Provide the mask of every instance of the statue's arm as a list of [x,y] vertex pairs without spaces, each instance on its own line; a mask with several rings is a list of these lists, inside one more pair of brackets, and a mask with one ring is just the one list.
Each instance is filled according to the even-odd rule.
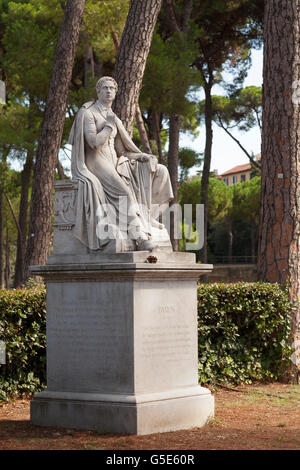
[[115,139],[115,149],[118,157],[123,156],[127,157],[128,159],[133,160],[133,159],[137,160],[141,159],[142,155],[146,155],[141,152],[136,152],[130,151],[126,149],[119,134],[120,133],[118,133]]
[[114,126],[106,122],[104,128],[97,134],[96,124],[92,112],[86,111],[84,118],[84,135],[86,140],[88,144],[92,149],[96,149],[102,146],[106,143],[110,136]]
[[119,118],[116,117],[116,123],[119,131],[116,137],[115,142],[115,148],[118,156],[122,155],[126,157],[130,160],[136,160],[142,162],[152,162],[150,167],[157,166],[157,160],[155,156],[141,152],[135,145],[130,137],[127,132]]

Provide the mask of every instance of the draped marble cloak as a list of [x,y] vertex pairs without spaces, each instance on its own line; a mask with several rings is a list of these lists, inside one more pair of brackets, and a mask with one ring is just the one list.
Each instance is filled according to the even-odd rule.
[[[158,164],[155,169],[150,163],[144,163],[129,159],[123,154],[127,152],[136,153],[142,153],[133,142],[129,136],[120,119],[116,116],[115,120],[116,126],[114,137],[110,139],[110,155],[108,155],[108,146],[91,149],[85,137],[85,130],[87,119],[95,128],[95,132],[99,132],[104,128],[105,120],[95,101],[84,104],[77,114],[70,133],[69,142],[72,146],[71,170],[73,179],[78,180],[78,192],[74,235],[86,246],[91,250],[101,250],[108,246],[111,240],[107,237],[99,237],[99,224],[112,227],[116,238],[127,238],[127,233],[119,229],[118,208],[116,202],[116,196],[125,185],[135,208],[137,220],[145,233],[151,238],[152,208],[162,205],[173,198],[173,194],[169,174],[165,166]],[[100,172],[96,175],[87,167],[86,158],[87,152],[95,159],[112,159],[111,171],[117,183],[115,187],[107,184]],[[118,178],[120,182],[118,189]]]

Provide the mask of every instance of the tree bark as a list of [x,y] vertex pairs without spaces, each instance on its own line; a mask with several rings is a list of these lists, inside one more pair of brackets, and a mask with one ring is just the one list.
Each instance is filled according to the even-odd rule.
[[24,277],[24,266],[26,249],[27,229],[28,201],[31,177],[33,167],[33,163],[34,151],[28,149],[26,161],[21,175],[21,192],[19,210],[19,216],[18,221],[20,230],[18,230],[17,249],[15,268],[14,283],[14,288],[19,287],[23,283]]
[[4,286],[4,274],[3,255],[3,231],[4,227],[3,220],[3,194],[1,190],[0,191],[0,288],[1,290]]
[[137,103],[136,110],[136,122],[140,137],[142,142],[142,146],[145,153],[151,154],[152,153],[150,145],[148,138],[147,131],[146,131],[143,119],[142,113],[138,104]]
[[189,27],[189,22],[192,14],[193,6],[193,0],[186,0],[186,2],[183,17],[182,27],[182,31],[188,31]]
[[9,289],[10,287],[10,275],[11,271],[10,262],[10,250],[9,241],[8,226],[6,229],[6,247],[5,254],[6,252],[5,259],[6,259],[5,266],[5,285],[6,289]]
[[[299,138],[300,134],[300,119],[299,94],[295,88],[295,82],[299,90],[300,70],[299,66],[300,44],[300,0],[289,1],[285,0],[270,0],[265,2],[264,34],[263,109],[263,117],[261,173],[262,180],[258,267],[261,280],[284,284],[289,280],[289,291],[290,299],[296,301],[300,296],[300,170],[299,164],[300,158]],[[300,374],[300,309],[299,302],[297,311],[292,313],[292,330],[297,364],[294,367],[295,378]]]
[[174,7],[173,0],[165,0],[166,16],[166,21],[169,31],[173,33],[177,33],[180,34],[181,30],[177,21],[177,20]]
[[232,256],[233,238],[232,225],[232,221],[231,216],[228,220],[228,263],[231,264],[232,264]]
[[170,204],[170,209],[174,205],[174,212],[171,212],[170,229],[170,237],[172,245],[174,251],[179,251],[179,241],[176,237],[176,233],[177,231],[176,226],[178,218],[178,214],[176,210],[176,206],[178,202],[178,173],[179,151],[179,136],[181,125],[182,119],[180,115],[176,114],[170,117],[169,132],[169,139],[168,162],[168,168],[169,172],[174,195],[174,198]]
[[66,175],[65,175],[63,166],[62,165],[59,160],[58,158],[56,168],[58,173],[59,179],[62,180],[66,179]]
[[161,122],[161,116],[159,112],[154,110],[151,110],[150,124],[152,129],[151,128],[151,132],[156,142],[158,154],[158,162],[163,165],[163,155],[162,151],[161,134],[161,125],[160,120]]
[[133,126],[138,100],[147,59],[151,44],[154,29],[161,6],[162,0],[132,0],[130,6],[125,27],[122,36],[115,66],[114,77],[118,84],[118,90],[114,105],[114,110],[122,121],[129,134],[132,135]]
[[54,174],[64,125],[68,92],[80,29],[85,4],[85,0],[68,0],[65,9],[59,39],[56,50],[54,63],[42,129],[37,152],[32,191],[30,221],[29,233],[25,265],[25,279],[29,276],[28,265],[45,264],[49,250],[51,235],[52,197]]
[[[136,124],[138,129],[142,144],[143,149],[145,153],[147,153],[151,154],[151,149],[150,144],[148,138],[147,132],[145,127],[143,118],[139,103],[137,103],[136,106],[136,115],[135,113]],[[111,35],[115,46],[116,52],[117,54],[119,49],[120,43],[119,45],[119,40],[112,26],[110,26],[111,31]]]
[[84,55],[84,87],[88,87],[90,79],[95,77],[95,72],[94,55],[92,45],[88,43],[85,50]]
[[206,140],[204,156],[204,162],[202,174],[201,185],[201,202],[204,206],[204,243],[203,247],[201,251],[201,260],[203,263],[207,263],[207,241],[208,219],[208,191],[210,171],[211,162],[212,146],[213,137],[212,122],[213,114],[211,90],[212,88],[212,76],[207,84],[205,82],[205,118]]
[[252,261],[253,265],[255,263],[256,251],[257,233],[255,222],[252,219],[251,224],[251,253]]

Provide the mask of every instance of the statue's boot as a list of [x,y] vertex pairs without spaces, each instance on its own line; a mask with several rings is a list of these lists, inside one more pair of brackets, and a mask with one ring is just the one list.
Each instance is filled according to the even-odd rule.
[[158,246],[154,244],[154,243],[149,240],[147,240],[139,238],[136,242],[137,244],[137,251],[154,251],[152,250]]

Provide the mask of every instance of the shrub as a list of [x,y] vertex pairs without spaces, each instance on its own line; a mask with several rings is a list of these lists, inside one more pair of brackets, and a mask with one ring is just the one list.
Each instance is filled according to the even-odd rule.
[[42,286],[36,286],[31,289],[0,290],[0,339],[6,343],[6,365],[0,366],[0,399],[4,400],[8,396],[31,394],[44,388],[46,381],[46,356],[45,352],[46,348],[46,308],[45,299],[46,295],[45,290]]
[[248,383],[270,379],[276,380],[282,378],[286,372],[291,359],[292,351],[290,344],[290,313],[293,307],[289,302],[287,289],[282,289],[278,284],[260,283],[237,283],[235,284],[203,284],[198,287],[198,321],[199,375],[201,383],[227,382],[232,383]]

